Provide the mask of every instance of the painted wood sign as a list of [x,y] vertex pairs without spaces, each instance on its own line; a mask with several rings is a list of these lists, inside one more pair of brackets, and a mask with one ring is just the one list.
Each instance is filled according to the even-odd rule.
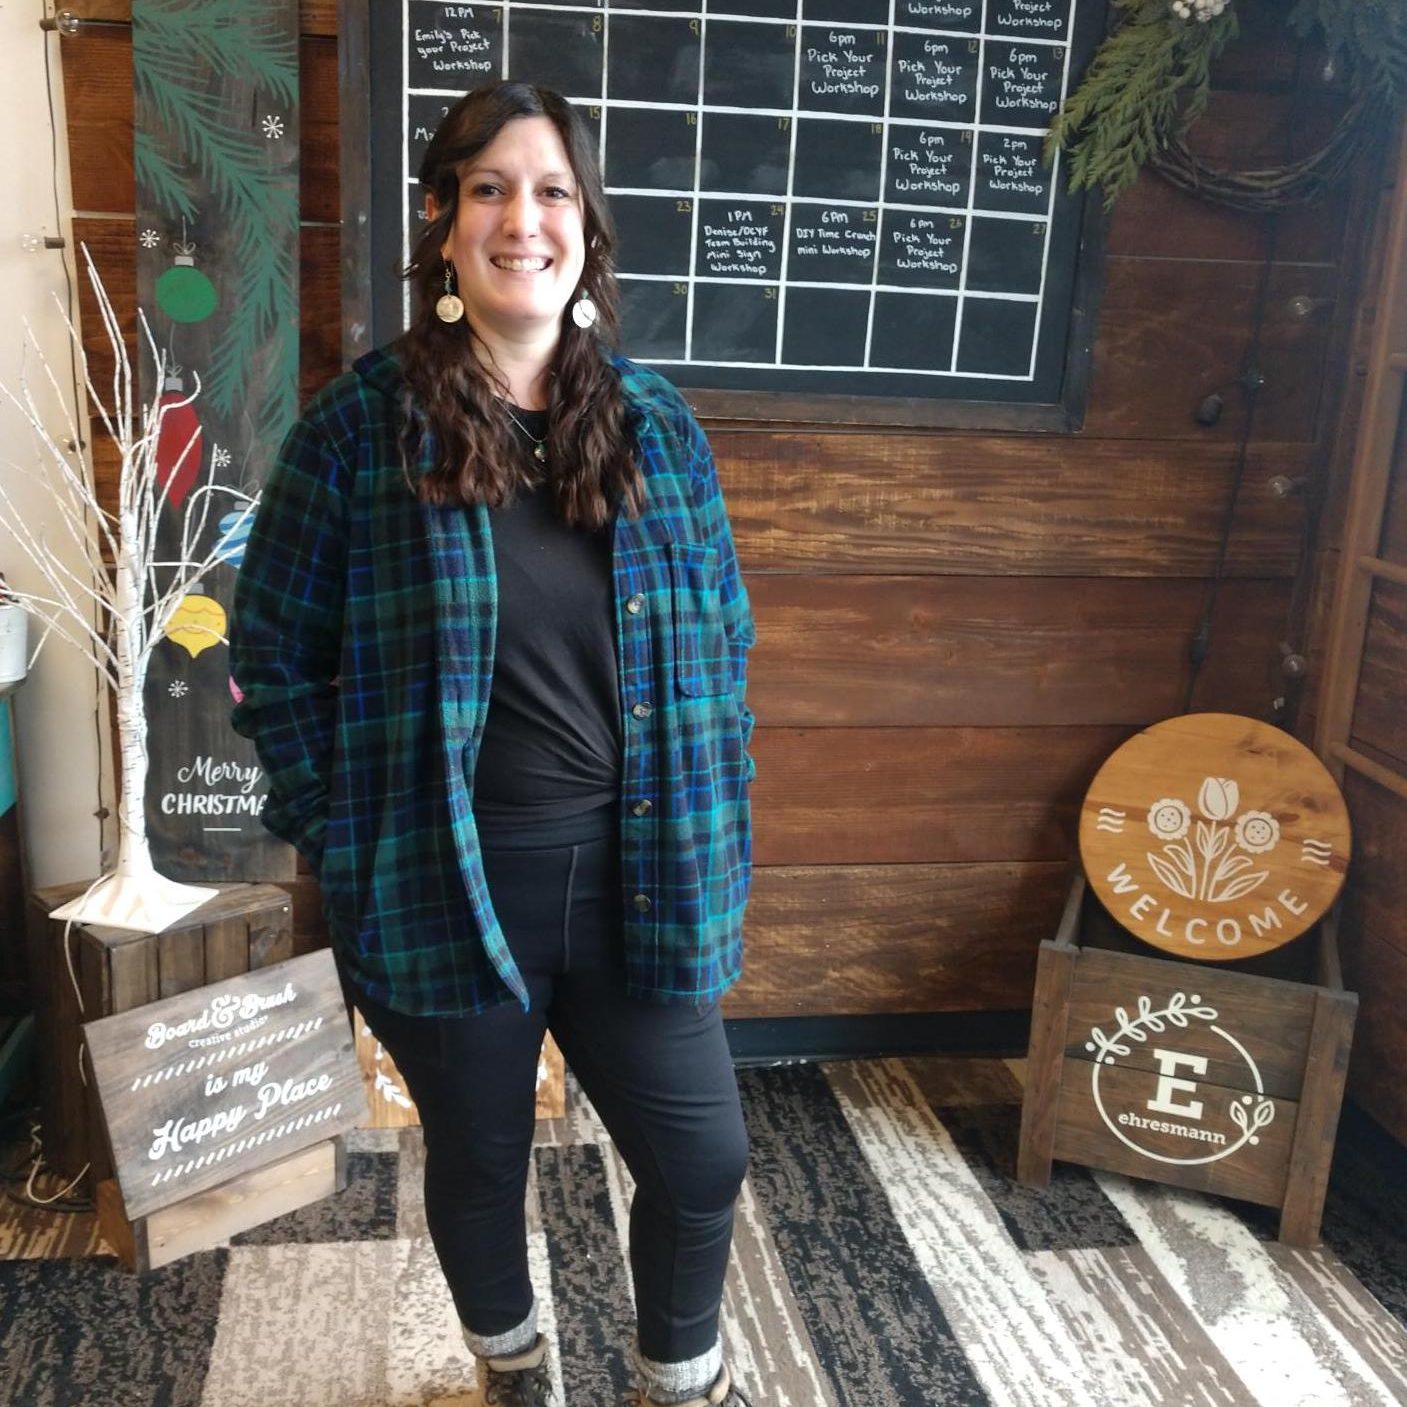
[[[474,5],[401,0],[366,6],[369,23],[374,338],[382,342],[400,331],[408,312],[406,287],[392,276],[422,226],[417,168],[439,119],[465,90],[501,76],[545,84],[574,102],[595,137],[617,230],[624,348],[688,388],[894,398],[1057,403],[1065,388],[1084,200],[1064,190],[1063,163],[1046,164],[1042,141],[1102,25],[1104,5],[1074,0],[681,0],[642,11],[589,0],[496,0]],[[343,182],[364,185],[367,174],[344,170]]]
[[[298,8],[296,0],[248,0],[240,5],[191,0],[132,0],[132,29],[135,98],[136,240],[139,304],[162,362],[160,387],[150,346],[140,346],[144,397],[160,393],[166,408],[158,445],[159,475],[168,498],[160,533],[169,546],[185,539],[204,553],[238,528],[239,504],[255,493],[296,411],[298,362]],[[232,540],[230,560],[188,596],[154,654],[146,688],[149,733],[148,828],[154,860],[162,872],[176,879],[279,879],[293,876],[294,853],[261,829],[265,782],[251,744],[232,733],[227,717],[238,685],[230,676],[225,638],[240,545]],[[211,483],[235,490],[211,495]]]
[[[407,1084],[390,1054],[378,1039],[359,1011],[354,1011],[355,1047],[370,1110],[369,1128],[390,1128],[419,1126],[419,1116]],[[546,1034],[539,1056],[536,1083],[535,1115],[539,1119],[563,1117],[565,1111],[565,1061],[552,1035]]]
[[1211,713],[1176,717],[1150,727],[1125,743],[1106,761],[1089,788],[1080,813],[1080,854],[1091,887],[1116,921],[1145,942],[1176,955],[1210,962],[1250,958],[1301,935],[1328,910],[1343,884],[1351,846],[1350,818],[1336,784],[1315,755],[1284,731],[1249,717]]
[[361,1076],[331,952],[326,949],[87,1024],[84,1033],[127,1218],[132,1221],[356,1126],[367,1112]]

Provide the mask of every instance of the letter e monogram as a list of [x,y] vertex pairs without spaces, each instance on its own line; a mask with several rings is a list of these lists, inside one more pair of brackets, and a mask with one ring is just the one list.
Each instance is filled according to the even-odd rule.
[[1147,1102],[1147,1109],[1162,1113],[1184,1115],[1193,1119],[1201,1119],[1204,1105],[1198,1099],[1182,1104],[1173,1099],[1174,1094],[1193,1094],[1198,1087],[1194,1081],[1174,1077],[1179,1067],[1185,1067],[1198,1076],[1204,1076],[1208,1068],[1208,1058],[1155,1048],[1153,1053],[1161,1071],[1155,1098]]

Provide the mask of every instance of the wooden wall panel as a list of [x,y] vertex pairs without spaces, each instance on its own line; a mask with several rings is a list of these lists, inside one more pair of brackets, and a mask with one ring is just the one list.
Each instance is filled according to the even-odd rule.
[[756,758],[754,856],[757,864],[897,864],[1066,859],[1071,852],[1079,803],[1098,766],[1132,731],[1124,727],[808,729],[758,728],[751,748]]
[[1351,746],[1365,747],[1396,761],[1396,770],[1407,774],[1407,587],[1380,580],[1373,589],[1359,688],[1352,724]]
[[[1189,647],[1204,604],[1205,584],[1196,580],[1004,577],[778,575],[758,572],[748,580],[759,638],[750,663],[749,698],[754,711],[774,727],[1137,724],[1176,713],[1182,708],[1190,670]],[[1248,639],[1274,642],[1288,615],[1290,581],[1234,580],[1222,585],[1213,627],[1214,647],[1199,681],[1196,701],[1209,698],[1219,710],[1258,713],[1268,705],[1278,653],[1270,643],[1258,653],[1235,644]]]
[[[1343,897],[1340,936],[1347,985],[1361,994],[1348,1092],[1398,1138],[1407,1142],[1407,1089],[1400,1074],[1407,1057],[1407,870],[1402,861],[1407,845],[1407,805],[1384,787],[1349,770],[1343,787],[1354,829],[1354,849]],[[1348,383],[1328,461],[1326,497],[1312,583],[1310,662],[1314,691],[1295,731],[1306,741],[1314,740],[1331,612],[1340,572],[1354,570],[1342,547],[1357,444],[1362,429],[1365,374],[1384,296],[1388,222],[1394,195],[1384,161],[1369,206],[1354,237],[1366,245],[1356,323],[1348,357]],[[1407,773],[1407,589],[1380,580],[1372,595],[1350,745],[1398,776]],[[1403,417],[1391,462],[1386,517],[1378,554],[1407,566],[1407,417]]]
[[1381,556],[1407,567],[1407,416],[1404,416],[1396,448],[1384,523],[1384,530],[1379,549]]
[[[1246,218],[1244,214],[1206,203],[1161,181],[1142,180],[1121,200],[1112,215],[1108,247],[1111,255],[1132,255],[1182,261],[1194,259],[1258,261],[1271,252],[1269,223]],[[1342,96],[1328,92],[1310,94],[1288,91],[1220,91],[1212,93],[1205,119],[1192,128],[1191,147],[1207,162],[1225,167],[1273,165],[1291,154],[1301,154],[1324,137],[1338,116]],[[1274,254],[1283,261],[1336,263],[1348,208],[1342,201],[1328,201],[1283,214],[1274,237]]]
[[[1122,202],[1110,228],[1086,428],[1073,436],[814,429],[710,423],[758,622],[752,701],[757,713],[756,872],[746,976],[726,1007],[730,1016],[1006,1010],[1028,1003],[1036,948],[1057,920],[1079,799],[1096,767],[1130,731],[1179,710],[1188,680],[1187,654],[1230,509],[1230,537],[1210,647],[1193,706],[1264,715],[1278,690],[1278,643],[1292,634],[1314,505],[1325,492],[1325,428],[1342,376],[1331,350],[1354,298],[1353,201],[1340,197],[1280,220],[1273,241],[1267,220],[1213,209],[1148,177]],[[130,0],[87,0],[84,16],[116,22],[63,42],[77,234],[93,247],[131,339],[133,329]],[[1289,40],[1275,0],[1243,0],[1243,42],[1221,65],[1225,82],[1196,138],[1205,154],[1234,165],[1303,150],[1335,119],[1342,100]],[[304,0],[301,395],[308,396],[340,369],[336,0]],[[1233,506],[1238,450],[1248,411],[1234,382],[1247,356],[1263,259],[1274,252],[1259,361],[1266,380]],[[322,938],[316,884],[305,872],[291,885],[301,950]],[[1215,427],[1196,425],[1192,410],[1212,390],[1223,390],[1226,411]],[[1281,501],[1265,490],[1276,473],[1305,479],[1309,496]],[[102,375],[101,333],[86,302],[84,328]],[[115,465],[98,438],[98,471],[108,485]],[[1306,317],[1290,310],[1297,294],[1310,299]]]
[[[1407,866],[1402,831],[1402,803],[1375,783],[1354,773],[1347,776],[1344,791],[1353,827],[1353,854],[1343,900],[1343,929],[1368,933],[1407,956]],[[1407,1011],[1407,1000],[1394,1003]]]
[[[1361,1001],[1349,1071],[1348,1093],[1400,1140],[1407,1131],[1407,1083],[1401,1076],[1407,1057],[1407,1004],[1400,1000]],[[1368,930],[1354,933],[1344,951],[1345,980],[1349,989],[1362,993],[1407,994],[1407,953]]]
[[743,978],[723,1004],[726,1017],[869,1014],[937,1011],[1021,1010],[1030,1004],[1038,944],[1053,934],[1069,880],[1065,864],[1006,864],[980,865],[795,866],[757,870],[747,924],[766,938],[749,946]]
[[[712,436],[742,562],[747,571],[839,573],[1205,577],[1212,570],[1234,481],[1235,447],[1066,437],[733,431],[719,429]],[[1276,500],[1264,488],[1273,475],[1313,472],[1304,447],[1278,445],[1250,453],[1236,507],[1226,571],[1236,577],[1294,575],[1303,525],[1303,505],[1298,499]]]
[[[1246,429],[1247,399],[1234,387],[1250,336],[1261,271],[1256,263],[1111,257],[1107,262],[1092,380],[1099,390],[1086,421],[1085,432],[1099,437],[1176,438],[1207,444],[1235,441]],[[1256,438],[1292,442],[1314,439],[1325,343],[1335,294],[1336,271],[1334,265],[1276,265],[1269,282],[1267,314],[1263,323],[1261,368],[1266,380],[1258,399],[1255,424]],[[1217,426],[1200,426],[1192,415],[1204,395],[1221,390],[1226,407]],[[1300,319],[1290,311],[1290,298],[1303,295],[1315,301],[1311,315]]]

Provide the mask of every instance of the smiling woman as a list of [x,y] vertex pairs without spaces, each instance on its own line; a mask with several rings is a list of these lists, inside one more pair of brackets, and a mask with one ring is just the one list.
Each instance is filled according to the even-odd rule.
[[[563,309],[576,291],[584,263],[584,218],[575,175],[555,124],[547,117],[525,117],[507,124],[477,158],[463,164],[459,172],[459,200],[441,253],[446,263],[446,290],[456,283],[466,316],[489,355],[489,364],[504,376],[511,401],[520,406],[539,410],[547,405],[546,371],[559,337]],[[432,223],[439,212],[433,193],[426,200],[427,217]]]
[[263,822],[302,851],[318,874],[343,985],[405,1078],[425,1129],[427,1221],[480,1374],[481,1403],[541,1407],[552,1382],[528,1269],[524,1207],[539,1047],[550,1029],[628,1164],[637,1187],[630,1223],[637,1324],[637,1406],[735,1407],[744,1402],[723,1362],[717,1322],[747,1141],[718,1000],[740,974],[742,921],[751,873],[746,656],[755,636],[711,451],[689,409],[670,383],[616,353],[615,238],[590,135],[560,95],[503,82],[473,91],[447,112],[421,164],[427,223],[405,272],[415,295],[410,330],[329,385],[294,428],[268,481],[241,569],[231,633],[238,730],[254,739],[270,783]]

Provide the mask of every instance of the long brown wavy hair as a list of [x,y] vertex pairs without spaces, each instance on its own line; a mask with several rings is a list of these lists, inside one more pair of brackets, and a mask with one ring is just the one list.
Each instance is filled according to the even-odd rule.
[[599,315],[593,328],[582,330],[566,315],[549,375],[547,462],[558,513],[568,524],[591,529],[604,527],[617,507],[633,516],[644,506],[644,480],[634,453],[620,377],[608,356],[618,337],[618,287],[614,272],[615,235],[591,134],[569,103],[554,91],[514,81],[500,81],[471,90],[448,111],[430,142],[418,173],[422,192],[433,196],[437,215],[426,223],[401,274],[412,286],[412,322],[397,345],[405,380],[401,448],[407,468],[416,461],[426,429],[434,445],[432,465],[423,476],[407,475],[419,498],[430,503],[501,506],[531,477],[531,465],[498,398],[500,391],[477,353],[487,348],[467,319],[445,325],[434,312],[443,287],[443,249],[459,206],[459,171],[493,141],[508,122],[525,117],[546,116],[559,132],[583,203],[585,260],[578,291],[594,301]]

